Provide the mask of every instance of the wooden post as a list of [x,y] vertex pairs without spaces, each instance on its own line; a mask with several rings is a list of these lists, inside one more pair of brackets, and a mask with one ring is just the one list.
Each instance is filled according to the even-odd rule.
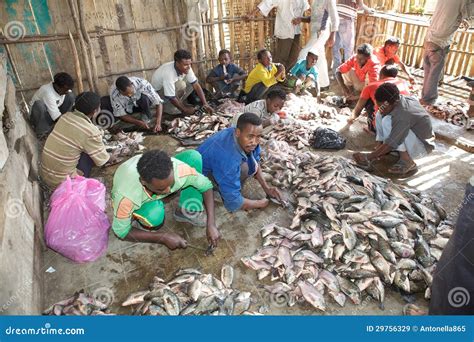
[[70,7],[75,26],[78,37],[80,43],[83,60],[84,65],[86,70],[86,74],[87,80],[89,84],[89,88],[92,92],[94,89],[94,84],[87,51],[86,44],[83,37],[81,32],[79,20],[75,6],[75,0],[68,0],[69,7]]
[[71,48],[74,58],[75,69],[78,88],[78,92],[81,93],[84,91],[83,83],[82,78],[82,73],[80,65],[80,62],[76,45],[75,44],[74,39],[69,29],[68,33],[69,33]]
[[85,26],[85,21],[84,0],[76,0],[78,4],[79,14],[79,20],[82,33],[85,39],[86,44],[88,52],[90,59],[92,75],[93,80],[94,84],[94,91],[97,92],[99,91],[99,83],[97,67],[95,55],[94,51],[89,34],[88,35],[86,24]]

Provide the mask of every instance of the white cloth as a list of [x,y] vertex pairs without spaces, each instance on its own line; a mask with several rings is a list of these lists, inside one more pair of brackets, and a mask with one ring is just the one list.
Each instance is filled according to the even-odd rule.
[[311,38],[305,46],[300,52],[297,60],[305,59],[309,51],[315,51],[318,56],[317,64],[316,64],[318,71],[318,82],[320,87],[329,87],[330,83],[328,72],[328,67],[325,49],[325,44],[329,37],[331,32],[327,29],[315,34],[312,33]]
[[198,81],[192,69],[192,67],[187,74],[179,74],[175,67],[174,61],[163,64],[159,67],[154,73],[152,77],[151,83],[157,91],[164,90],[164,96],[170,98],[175,97],[176,95],[175,82],[185,80],[186,82],[192,84]]
[[339,17],[336,5],[336,0],[314,0],[311,7],[311,38],[300,52],[297,60],[305,59],[310,50],[317,52],[318,57],[317,66],[319,74],[318,77],[319,86],[324,88],[330,85],[328,70],[328,65],[326,56],[325,45],[330,35],[330,32],[338,31],[339,23]]
[[47,108],[52,120],[56,121],[61,115],[59,108],[64,102],[65,95],[59,95],[55,90],[52,82],[44,85],[39,88],[35,93],[30,103],[31,108],[35,102],[39,100],[43,101]]
[[126,115],[132,113],[137,101],[141,98],[142,94],[146,95],[150,99],[151,103],[155,106],[163,102],[163,101],[150,83],[146,80],[136,77],[128,77],[131,82],[135,92],[131,97],[126,96],[122,95],[118,89],[116,88],[115,83],[111,86],[110,91],[110,98],[114,116],[118,117]]
[[[423,143],[415,134],[411,129],[403,142],[395,150],[402,152],[408,152],[408,153],[412,159],[415,159],[423,157],[427,155],[427,151]],[[380,142],[384,142],[390,135],[392,128],[392,115],[385,115],[383,118],[379,111],[376,116],[376,141]]]
[[452,43],[453,37],[460,25],[462,20],[468,18],[470,9],[470,3],[474,2],[471,0],[438,0],[435,10],[431,19],[431,22],[426,35],[426,41],[431,42],[442,48],[449,46]]
[[332,32],[338,31],[339,25],[339,15],[337,11],[337,5],[336,0],[314,0],[311,7],[311,35],[327,28]]
[[269,113],[267,109],[266,99],[261,99],[263,100],[258,100],[248,104],[243,109],[241,113],[235,114],[232,120],[232,126],[236,126],[239,117],[244,113],[253,113],[260,117],[263,121],[269,119],[273,122],[278,121],[279,117],[277,113]]
[[301,25],[293,25],[291,22],[294,18],[301,17],[305,11],[309,9],[309,5],[307,0],[263,0],[258,6],[258,7],[262,14],[266,17],[273,8],[277,8],[274,30],[274,35],[280,39],[293,39],[295,35],[301,33]]

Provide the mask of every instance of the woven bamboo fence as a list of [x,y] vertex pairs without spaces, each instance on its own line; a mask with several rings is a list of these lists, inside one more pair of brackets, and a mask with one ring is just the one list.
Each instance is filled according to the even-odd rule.
[[[357,22],[357,30],[356,45],[364,43],[369,43],[375,47],[381,46],[387,38],[391,36],[400,38],[402,42],[399,52],[402,61],[406,64],[413,67],[418,68],[422,67],[423,61],[423,45],[429,22],[426,17],[378,13],[370,16],[359,15]],[[474,75],[474,65],[472,57],[474,53],[474,30],[470,30],[466,31],[458,30],[455,34],[446,63],[445,74],[451,75],[455,77],[462,75]]]

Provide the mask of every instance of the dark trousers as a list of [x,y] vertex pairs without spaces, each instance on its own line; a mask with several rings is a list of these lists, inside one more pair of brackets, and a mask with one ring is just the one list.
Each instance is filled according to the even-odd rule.
[[245,102],[246,105],[255,101],[263,99],[266,93],[271,87],[267,88],[261,81],[253,86],[248,94],[246,95]]
[[376,132],[375,127],[375,111],[374,104],[372,100],[373,99],[369,99],[364,107],[367,113],[367,121],[368,129],[372,131],[372,132]]
[[[128,113],[126,114],[131,114],[140,112],[141,113],[149,119],[152,119],[151,109],[152,103],[149,97],[144,94],[142,94],[139,100],[136,101],[136,106],[133,107],[132,112],[133,113]],[[111,102],[110,96],[103,96],[101,99],[101,109],[105,109],[113,113],[113,108]]]
[[468,184],[465,194],[453,233],[448,242],[437,265],[433,278],[429,311],[430,315],[474,315],[474,206],[474,186]]
[[[49,134],[53,130],[55,123],[51,117],[45,104],[42,100],[38,100],[34,102],[34,103],[30,111],[30,115],[29,117],[30,123],[38,138],[39,137],[43,137]],[[65,95],[64,101],[62,105],[58,107],[59,111],[63,114],[71,111],[74,105],[75,101],[75,96],[71,91]]]
[[89,155],[83,152],[82,152],[76,168],[82,171],[84,177],[90,177],[91,171],[94,164],[93,160],[91,159]]

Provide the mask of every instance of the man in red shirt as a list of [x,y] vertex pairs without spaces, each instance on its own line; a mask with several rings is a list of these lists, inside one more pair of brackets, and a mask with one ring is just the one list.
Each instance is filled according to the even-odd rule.
[[363,89],[359,99],[351,117],[347,120],[350,125],[360,114],[365,107],[367,114],[367,119],[368,129],[364,129],[368,132],[375,132],[375,114],[378,110],[375,99],[375,92],[380,85],[384,83],[392,83],[396,85],[402,95],[410,95],[409,86],[407,82],[401,79],[397,78],[398,74],[398,69],[396,65],[390,64],[383,66],[380,72],[380,80],[370,83]]
[[366,80],[368,77],[368,82],[373,82],[378,80],[379,76],[380,67],[378,59],[372,54],[372,46],[369,44],[362,44],[357,49],[357,53],[339,67],[336,72],[336,78],[344,93],[348,102],[357,100],[357,94],[360,93],[366,84]]
[[398,64],[401,70],[406,73],[408,77],[411,84],[415,84],[415,80],[406,66],[400,59],[397,53],[400,45],[400,40],[395,37],[390,37],[385,41],[384,45],[374,50],[374,54],[379,61],[381,66],[388,64]]

